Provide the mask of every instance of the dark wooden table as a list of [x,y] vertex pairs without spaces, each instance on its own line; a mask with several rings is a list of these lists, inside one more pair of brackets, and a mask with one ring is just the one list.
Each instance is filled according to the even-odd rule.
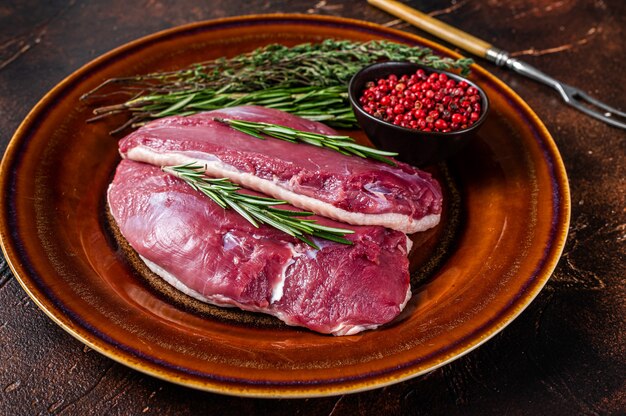
[[[223,396],[197,391],[158,380],[116,363],[82,345],[47,318],[25,294],[2,258],[0,264],[0,415],[60,414],[64,415],[139,414],[182,415],[209,414],[344,415],[367,414],[403,415],[431,414],[530,415],[626,414],[626,293],[625,289],[626,191],[626,133],[591,119],[564,105],[553,91],[519,76],[481,62],[520,94],[544,121],[560,148],[569,176],[572,194],[572,219],[568,243],[554,275],[540,295],[520,317],[487,344],[451,364],[422,377],[374,391],[320,399],[298,400],[258,400]],[[128,41],[159,30],[195,21],[253,13],[292,12],[342,16],[372,21],[427,36],[360,1],[194,1],[46,1],[25,0],[0,3],[0,141],[3,150],[23,117],[48,90],[70,73],[97,56]],[[626,3],[621,0],[498,1],[457,1],[411,1],[407,3],[499,46],[569,84],[578,86],[622,109],[626,109]]]

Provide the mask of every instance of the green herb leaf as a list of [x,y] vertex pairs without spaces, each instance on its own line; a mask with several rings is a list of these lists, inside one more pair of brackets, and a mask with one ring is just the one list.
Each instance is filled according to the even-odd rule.
[[317,250],[318,248],[309,237],[325,239],[348,245],[353,243],[343,237],[347,234],[354,233],[354,230],[322,226],[318,224],[314,220],[301,218],[313,215],[312,212],[294,211],[276,208],[273,206],[285,204],[285,201],[238,192],[242,188],[225,178],[212,179],[204,175],[205,167],[193,163],[189,164],[162,167],[163,171],[181,179],[195,190],[202,193],[211,199],[224,209],[232,209],[257,228],[262,224],[269,225],[299,239]]
[[261,122],[254,122],[243,120],[215,117],[213,120],[227,125],[234,129],[258,138],[263,134],[279,139],[294,142],[300,142],[315,146],[334,150],[345,155],[352,155],[364,158],[371,158],[383,162],[392,166],[396,165],[394,161],[386,158],[383,156],[396,156],[397,153],[381,150],[357,144],[350,136],[327,135],[298,130],[285,126]]
[[288,112],[338,128],[354,128],[359,127],[348,103],[347,84],[351,77],[363,67],[376,62],[387,60],[415,62],[435,68],[458,70],[466,76],[473,61],[467,58],[456,60],[436,55],[429,49],[380,40],[365,42],[329,39],[320,43],[310,44],[306,43],[290,47],[275,44],[266,46],[245,54],[198,63],[180,70],[109,79],[93,90],[84,95],[80,99],[106,99],[119,101],[95,109],[93,121],[115,114],[126,113],[130,120],[115,131],[120,131],[129,126],[140,126],[153,119],[176,114],[180,115],[246,104],[262,105]]

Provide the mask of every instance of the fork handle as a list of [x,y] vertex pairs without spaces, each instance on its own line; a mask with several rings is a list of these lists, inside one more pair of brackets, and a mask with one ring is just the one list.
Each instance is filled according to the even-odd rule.
[[499,66],[505,66],[509,57],[507,52],[497,48],[485,41],[410,7],[395,0],[368,0],[368,3],[385,11],[427,32],[479,57],[485,58]]
[[487,52],[491,49],[494,49],[493,45],[467,33],[451,26],[397,1],[391,0],[368,0],[368,3],[404,20],[421,29],[479,57],[488,58]]

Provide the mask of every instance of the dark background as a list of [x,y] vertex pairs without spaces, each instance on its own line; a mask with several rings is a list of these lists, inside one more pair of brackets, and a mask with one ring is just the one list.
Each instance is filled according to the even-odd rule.
[[[626,131],[609,127],[564,105],[554,91],[484,62],[480,62],[524,98],[549,128],[561,152],[569,175],[572,197],[572,223],[562,259],[544,290],[519,318],[481,348],[428,375],[374,391],[319,399],[297,400],[261,400],[237,398],[196,391],[149,377],[116,363],[81,344],[48,319],[27,296],[0,257],[0,415],[58,414],[63,415],[139,415],[144,414],[177,415],[213,414],[332,415],[378,414],[387,415],[530,415],[626,414],[625,294],[626,186]],[[5,1],[0,2],[0,141],[3,151],[24,116],[49,89],[88,61],[121,44],[162,29],[200,20],[255,13],[296,12],[357,18],[428,36],[361,1],[191,1]],[[622,0],[499,0],[410,1],[406,3],[497,45],[565,82],[580,87],[619,108],[626,109],[626,3]]]

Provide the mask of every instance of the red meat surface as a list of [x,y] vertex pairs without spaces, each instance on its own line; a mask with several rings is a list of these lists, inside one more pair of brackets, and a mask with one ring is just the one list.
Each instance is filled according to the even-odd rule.
[[[232,210],[225,210],[177,178],[162,172],[159,167],[123,159],[108,192],[109,207],[121,233],[152,270],[180,290],[203,301],[223,306],[236,306],[246,310],[272,314],[288,324],[306,327],[315,331],[337,335],[354,334],[389,322],[399,314],[411,296],[407,254],[408,239],[403,233],[378,226],[348,226],[356,232],[347,236],[352,246],[316,239],[321,249],[317,250],[278,230],[265,226],[256,228]],[[346,225],[321,217],[314,217],[320,224],[346,229]]]
[[302,130],[328,134],[337,133],[323,124],[303,119],[277,110],[252,106],[231,108],[188,116],[173,116],[151,122],[120,141],[120,153],[126,158],[159,166],[198,163],[206,167],[208,176],[225,177],[246,187],[288,202],[293,205],[339,221],[357,225],[379,225],[408,233],[426,230],[439,223],[442,204],[442,194],[438,183],[427,173],[398,161],[396,167],[368,159],[344,155],[332,150],[299,143],[292,143],[272,138],[261,140],[235,130],[212,119],[219,117],[277,124]]

